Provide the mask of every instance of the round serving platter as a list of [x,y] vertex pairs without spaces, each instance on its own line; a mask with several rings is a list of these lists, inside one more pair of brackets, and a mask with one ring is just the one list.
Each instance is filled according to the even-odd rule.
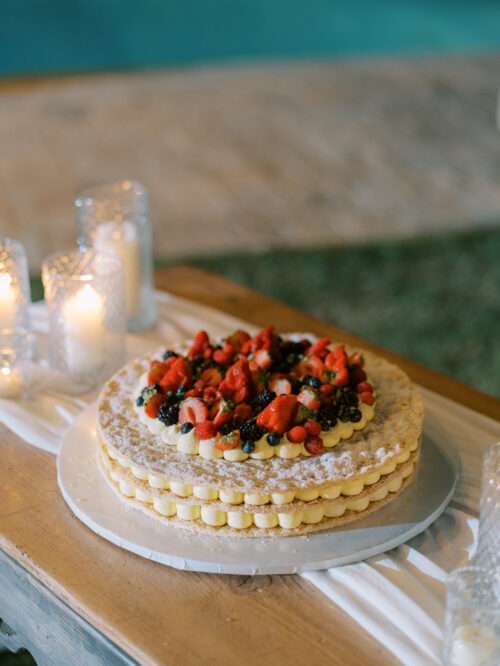
[[65,501],[76,516],[94,532],[120,547],[157,562],[180,569],[211,573],[256,575],[265,574],[286,574],[332,567],[360,561],[398,546],[426,529],[444,511],[454,492],[457,480],[457,464],[434,442],[424,435],[420,466],[415,479],[397,499],[366,518],[330,531],[295,537],[267,538],[222,537],[199,534],[164,524],[129,506],[116,495],[106,482],[97,465],[96,406],[92,405],[81,413],[65,436],[58,458],[58,483]]

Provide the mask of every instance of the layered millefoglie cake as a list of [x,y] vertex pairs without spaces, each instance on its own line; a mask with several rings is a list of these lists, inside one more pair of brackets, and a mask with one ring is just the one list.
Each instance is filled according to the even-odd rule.
[[417,469],[422,428],[423,408],[419,393],[402,370],[371,353],[346,348],[327,339],[315,340],[299,335],[278,335],[271,326],[253,337],[241,330],[220,341],[213,341],[201,330],[193,341],[129,363],[105,385],[98,403],[99,464],[108,482],[126,502],[171,525],[222,535],[258,536],[291,535],[329,529],[363,517],[390,502],[410,483]]

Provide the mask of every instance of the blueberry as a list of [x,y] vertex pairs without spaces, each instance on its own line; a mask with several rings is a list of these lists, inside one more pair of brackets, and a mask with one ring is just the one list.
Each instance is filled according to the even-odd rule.
[[305,383],[307,384],[311,387],[316,389],[320,388],[321,384],[321,381],[316,377],[309,375],[305,377],[304,382]]
[[180,430],[182,434],[186,434],[190,432],[194,427],[193,423],[189,422],[184,422],[186,423],[183,423]]
[[360,421],[362,417],[362,414],[360,410],[356,408],[350,410],[350,421],[356,423]]
[[267,437],[268,442],[271,446],[275,446],[279,444],[281,440],[281,435],[277,433],[270,433]]
[[166,360],[172,357],[177,357],[178,355],[177,353],[171,350],[168,350],[164,352],[163,356],[163,360],[167,361]]
[[144,405],[144,400],[141,394],[136,400],[136,404],[139,408],[140,407]]
[[177,397],[180,398],[184,397],[184,396],[187,391],[186,387],[182,386],[177,389],[176,394]]
[[248,440],[243,443],[242,448],[243,452],[247,454],[249,454],[253,452],[255,448],[255,443],[252,441]]

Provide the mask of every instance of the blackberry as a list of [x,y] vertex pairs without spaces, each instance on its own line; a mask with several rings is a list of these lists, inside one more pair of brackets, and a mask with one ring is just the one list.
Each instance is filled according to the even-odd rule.
[[356,423],[360,421],[362,417],[362,414],[360,410],[356,408],[354,408],[350,410],[350,421]]
[[267,406],[276,397],[276,393],[271,390],[267,387],[256,397],[255,402],[258,407],[263,408]]
[[190,432],[194,427],[193,423],[189,422],[184,422],[186,423],[183,423],[180,430],[182,434],[186,434]]
[[163,360],[167,361],[166,360],[172,357],[177,357],[178,355],[177,353],[171,350],[168,350],[164,352],[163,356]]
[[358,405],[358,398],[356,393],[349,389],[343,389],[339,396],[339,401],[344,405],[350,407],[354,407]]
[[271,446],[275,446],[279,444],[281,440],[281,435],[278,433],[270,433],[266,438],[268,442]]
[[219,430],[222,435],[226,435],[230,433],[234,428],[234,424],[230,421],[231,422],[226,423],[221,426]]
[[247,454],[249,454],[253,452],[255,448],[255,443],[250,440],[246,440],[248,441],[243,442],[242,447],[243,452]]
[[349,422],[351,419],[350,409],[343,406],[339,409],[338,417],[340,421],[345,422]]
[[261,438],[265,431],[259,426],[257,424],[255,419],[251,419],[246,421],[240,425],[240,435],[243,441],[252,441],[254,442]]
[[168,426],[178,423],[179,409],[177,405],[170,405],[167,403],[165,403],[160,406],[158,414],[158,419],[163,423]]
[[321,385],[321,381],[316,377],[309,375],[308,375],[304,378],[303,382],[309,386],[315,389],[319,389]]
[[321,420],[319,421],[321,428],[321,430],[324,431],[329,431],[335,424],[334,425],[331,421]]

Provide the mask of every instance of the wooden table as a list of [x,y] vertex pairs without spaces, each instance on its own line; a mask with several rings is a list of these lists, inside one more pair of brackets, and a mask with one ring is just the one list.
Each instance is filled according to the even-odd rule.
[[[247,664],[301,666],[305,664],[338,666],[390,666],[399,662],[318,591],[299,576],[219,576],[176,571],[135,556],[108,543],[83,526],[69,511],[56,488],[55,457],[31,447],[2,427],[0,479],[0,613],[0,641],[14,648],[24,644],[41,664],[84,666],[138,663],[192,666],[200,664]],[[262,326],[272,321],[282,330],[307,330],[356,344],[369,345],[338,329],[225,280],[189,267],[175,267],[157,273],[157,287],[217,308]],[[500,421],[500,402],[394,355],[376,350],[399,363],[418,382]]]

